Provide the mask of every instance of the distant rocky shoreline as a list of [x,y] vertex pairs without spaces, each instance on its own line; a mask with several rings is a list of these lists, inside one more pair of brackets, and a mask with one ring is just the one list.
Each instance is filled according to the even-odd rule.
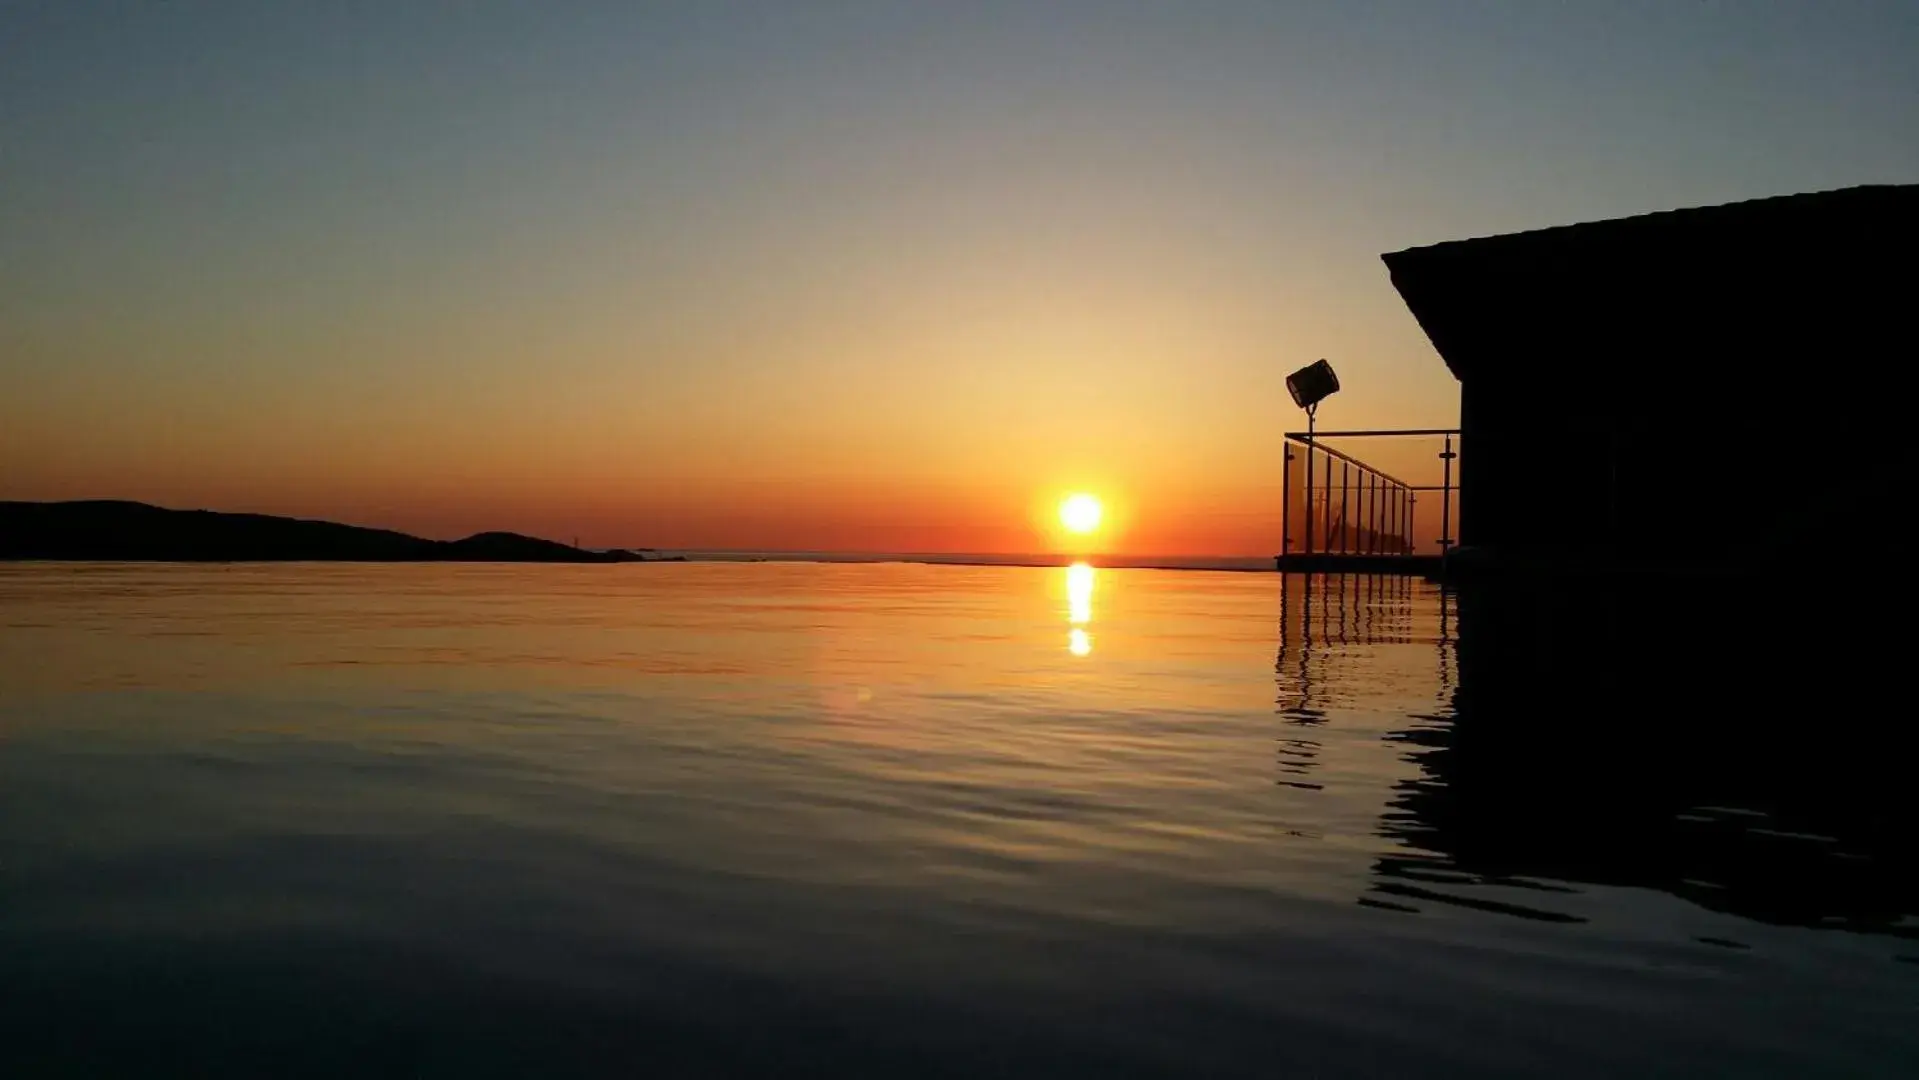
[[103,500],[63,502],[0,501],[0,560],[149,561],[216,562],[239,561],[475,562],[600,563],[682,561],[679,557],[660,557],[643,550],[590,550],[509,532],[485,532],[454,541],[434,541],[394,531],[267,515],[169,509],[136,502]]

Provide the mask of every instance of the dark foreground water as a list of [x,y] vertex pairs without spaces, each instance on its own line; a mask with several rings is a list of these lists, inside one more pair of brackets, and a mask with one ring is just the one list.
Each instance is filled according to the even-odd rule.
[[1919,1073],[1919,933],[1903,790],[1874,723],[1832,705],[1817,679],[1754,656],[1731,667],[1672,662],[1677,650],[1747,620],[1642,640],[1594,629],[1617,612],[1529,622],[1406,582],[1150,571],[764,563],[588,567],[0,566],[0,1076],[579,1075],[1911,1076]]

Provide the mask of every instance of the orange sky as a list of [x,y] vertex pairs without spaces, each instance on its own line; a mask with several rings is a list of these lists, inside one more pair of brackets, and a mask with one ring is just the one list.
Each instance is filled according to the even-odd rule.
[[[299,375],[283,390],[255,380],[187,385],[112,383],[81,372],[49,372],[32,411],[12,409],[0,441],[13,463],[4,494],[17,498],[132,497],[162,504],[315,516],[448,537],[499,527],[596,545],[894,551],[1068,551],[1054,514],[1059,500],[1075,490],[1098,494],[1108,513],[1092,550],[1134,554],[1246,554],[1274,548],[1278,534],[1280,432],[1300,424],[1276,363],[1155,364],[1142,358],[1102,381],[1094,363],[936,365],[877,380],[855,374],[813,382],[768,372],[747,388],[656,385],[643,372],[563,366],[551,382],[508,370],[444,389],[396,376],[363,392],[344,377]],[[1442,374],[1431,410],[1408,404],[1325,410],[1348,424],[1450,421],[1449,377]],[[1117,343],[1077,355],[1124,356]],[[1389,465],[1405,456],[1381,449],[1374,455]]]
[[[302,514],[448,537],[496,527],[608,546],[1024,552],[1058,549],[1047,509],[1069,490],[1098,492],[1114,511],[1101,545],[1126,554],[1272,554],[1279,545],[1281,431],[1302,425],[1282,386],[1288,370],[1326,356],[1347,387],[1321,414],[1327,427],[1451,426],[1458,387],[1390,287],[1379,253],[1441,240],[1913,175],[1911,66],[1894,27],[1717,10],[1508,8],[1495,15],[1411,3],[1369,18],[1342,5],[973,5],[657,5],[503,6],[458,16],[349,4],[204,12],[187,5],[134,5],[67,19],[60,4],[9,14],[9,107],[0,113],[0,499],[132,498],[173,506]],[[1430,447],[1388,459],[1414,481],[1437,479]]]

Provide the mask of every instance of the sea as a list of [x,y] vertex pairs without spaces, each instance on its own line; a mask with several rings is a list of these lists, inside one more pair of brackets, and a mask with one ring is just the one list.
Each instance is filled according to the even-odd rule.
[[0,564],[0,1076],[162,1076],[1907,1077],[1919,1075],[1919,903],[1903,761],[1873,734],[1901,712],[1836,697],[1821,672],[1742,650],[1721,666],[1686,652],[1764,622],[1728,613],[1653,620],[1578,592],[1508,604],[1406,578],[1071,566],[997,566],[761,559],[611,565]]

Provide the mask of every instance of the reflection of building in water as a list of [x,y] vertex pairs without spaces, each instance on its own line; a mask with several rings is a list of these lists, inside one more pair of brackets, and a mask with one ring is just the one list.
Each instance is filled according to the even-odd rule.
[[[1318,740],[1301,736],[1279,738],[1276,754],[1276,764],[1280,776],[1276,783],[1286,786],[1310,790],[1322,790],[1324,785],[1308,779],[1319,765],[1322,747]],[[1292,723],[1309,726],[1320,722],[1315,719],[1295,718]]]
[[[1415,601],[1423,588],[1430,595],[1430,588],[1404,575],[1347,574],[1281,575],[1281,632],[1276,667],[1279,712],[1295,720],[1310,722],[1324,718],[1324,690],[1341,684],[1342,671],[1355,654],[1344,647],[1416,643],[1425,611]],[[1442,672],[1442,681],[1449,685],[1450,671]],[[1448,603],[1442,592],[1439,603]]]
[[1069,622],[1068,649],[1074,656],[1087,656],[1092,650],[1092,640],[1086,626],[1092,622],[1092,603],[1097,571],[1090,564],[1075,563],[1065,568],[1065,575]]
[[[1654,888],[1721,912],[1776,923],[1842,927],[1919,936],[1904,919],[1919,913],[1919,878],[1912,874],[1915,815],[1905,776],[1914,736],[1874,704],[1872,682],[1893,670],[1872,666],[1836,610],[1787,615],[1785,589],[1691,582],[1677,613],[1671,596],[1648,587],[1482,586],[1458,593],[1457,679],[1447,709],[1392,735],[1421,774],[1399,784],[1380,831],[1406,849],[1377,861],[1370,905],[1409,910],[1436,902],[1552,921],[1577,921],[1576,882]],[[1441,671],[1452,662],[1442,637]]]
[[[1277,784],[1317,791],[1323,786],[1310,779],[1319,766],[1323,746],[1311,731],[1326,721],[1328,706],[1339,704],[1365,676],[1360,668],[1378,674],[1379,657],[1361,658],[1360,652],[1371,646],[1412,644],[1420,640],[1429,604],[1448,605],[1448,597],[1410,578],[1397,575],[1330,574],[1326,575],[1281,575],[1281,639],[1275,665],[1276,710],[1295,729],[1279,738],[1276,752]],[[1450,670],[1442,665],[1441,686],[1450,685]],[[1450,625],[1449,615],[1441,614],[1441,630]],[[1450,654],[1449,647],[1442,643],[1442,657]]]

